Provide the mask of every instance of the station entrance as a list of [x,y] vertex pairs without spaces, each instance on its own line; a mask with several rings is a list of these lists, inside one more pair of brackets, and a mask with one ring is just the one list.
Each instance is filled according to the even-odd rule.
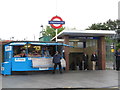
[[[105,70],[106,62],[106,44],[105,37],[107,36],[111,36],[116,34],[116,32],[115,31],[101,30],[63,30],[63,31],[59,33],[57,37],[64,40],[63,43],[68,44],[72,46],[74,46],[74,48],[70,48],[65,46],[64,49],[65,58],[66,62],[66,71],[69,71],[70,70],[72,65],[70,64],[74,63],[73,66],[75,66],[75,70],[76,68],[81,61],[81,55],[85,52],[87,53],[89,57],[88,64],[89,70],[93,69],[92,68],[91,55],[93,52],[97,52],[98,58],[98,65],[97,69],[100,70]],[[81,70],[81,65],[80,68]]]

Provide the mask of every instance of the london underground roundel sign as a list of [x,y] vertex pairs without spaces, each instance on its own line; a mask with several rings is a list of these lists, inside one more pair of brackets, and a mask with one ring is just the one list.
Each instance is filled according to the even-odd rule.
[[52,17],[52,18],[49,22],[49,23],[52,27],[53,28],[57,29],[61,28],[64,23],[65,25],[65,21],[63,21],[61,17],[57,16],[56,16]]

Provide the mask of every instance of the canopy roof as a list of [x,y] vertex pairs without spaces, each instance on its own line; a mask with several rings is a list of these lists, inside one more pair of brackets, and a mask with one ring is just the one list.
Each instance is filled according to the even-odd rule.
[[[115,35],[117,33],[115,31],[109,30],[64,30],[58,34],[57,37],[60,38],[64,36],[64,35],[68,35],[70,37],[80,36],[81,37],[94,37],[107,36]],[[52,39],[52,40],[56,38],[55,37],[53,38]]]
[[35,45],[43,45],[47,46],[52,45],[60,45],[64,46],[73,47],[71,46],[63,43],[53,42],[47,42],[33,41],[14,41],[10,42],[4,45],[17,46],[19,46],[28,44]]

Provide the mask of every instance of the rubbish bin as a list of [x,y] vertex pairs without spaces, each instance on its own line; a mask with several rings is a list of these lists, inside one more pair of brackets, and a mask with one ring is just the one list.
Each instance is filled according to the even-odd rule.
[[2,63],[1,69],[1,73],[4,75],[11,75],[11,63],[9,62],[6,62]]

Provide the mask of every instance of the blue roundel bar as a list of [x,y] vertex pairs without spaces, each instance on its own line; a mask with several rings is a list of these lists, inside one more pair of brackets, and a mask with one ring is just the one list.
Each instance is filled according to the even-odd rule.
[[65,24],[65,21],[49,21],[49,24]]

